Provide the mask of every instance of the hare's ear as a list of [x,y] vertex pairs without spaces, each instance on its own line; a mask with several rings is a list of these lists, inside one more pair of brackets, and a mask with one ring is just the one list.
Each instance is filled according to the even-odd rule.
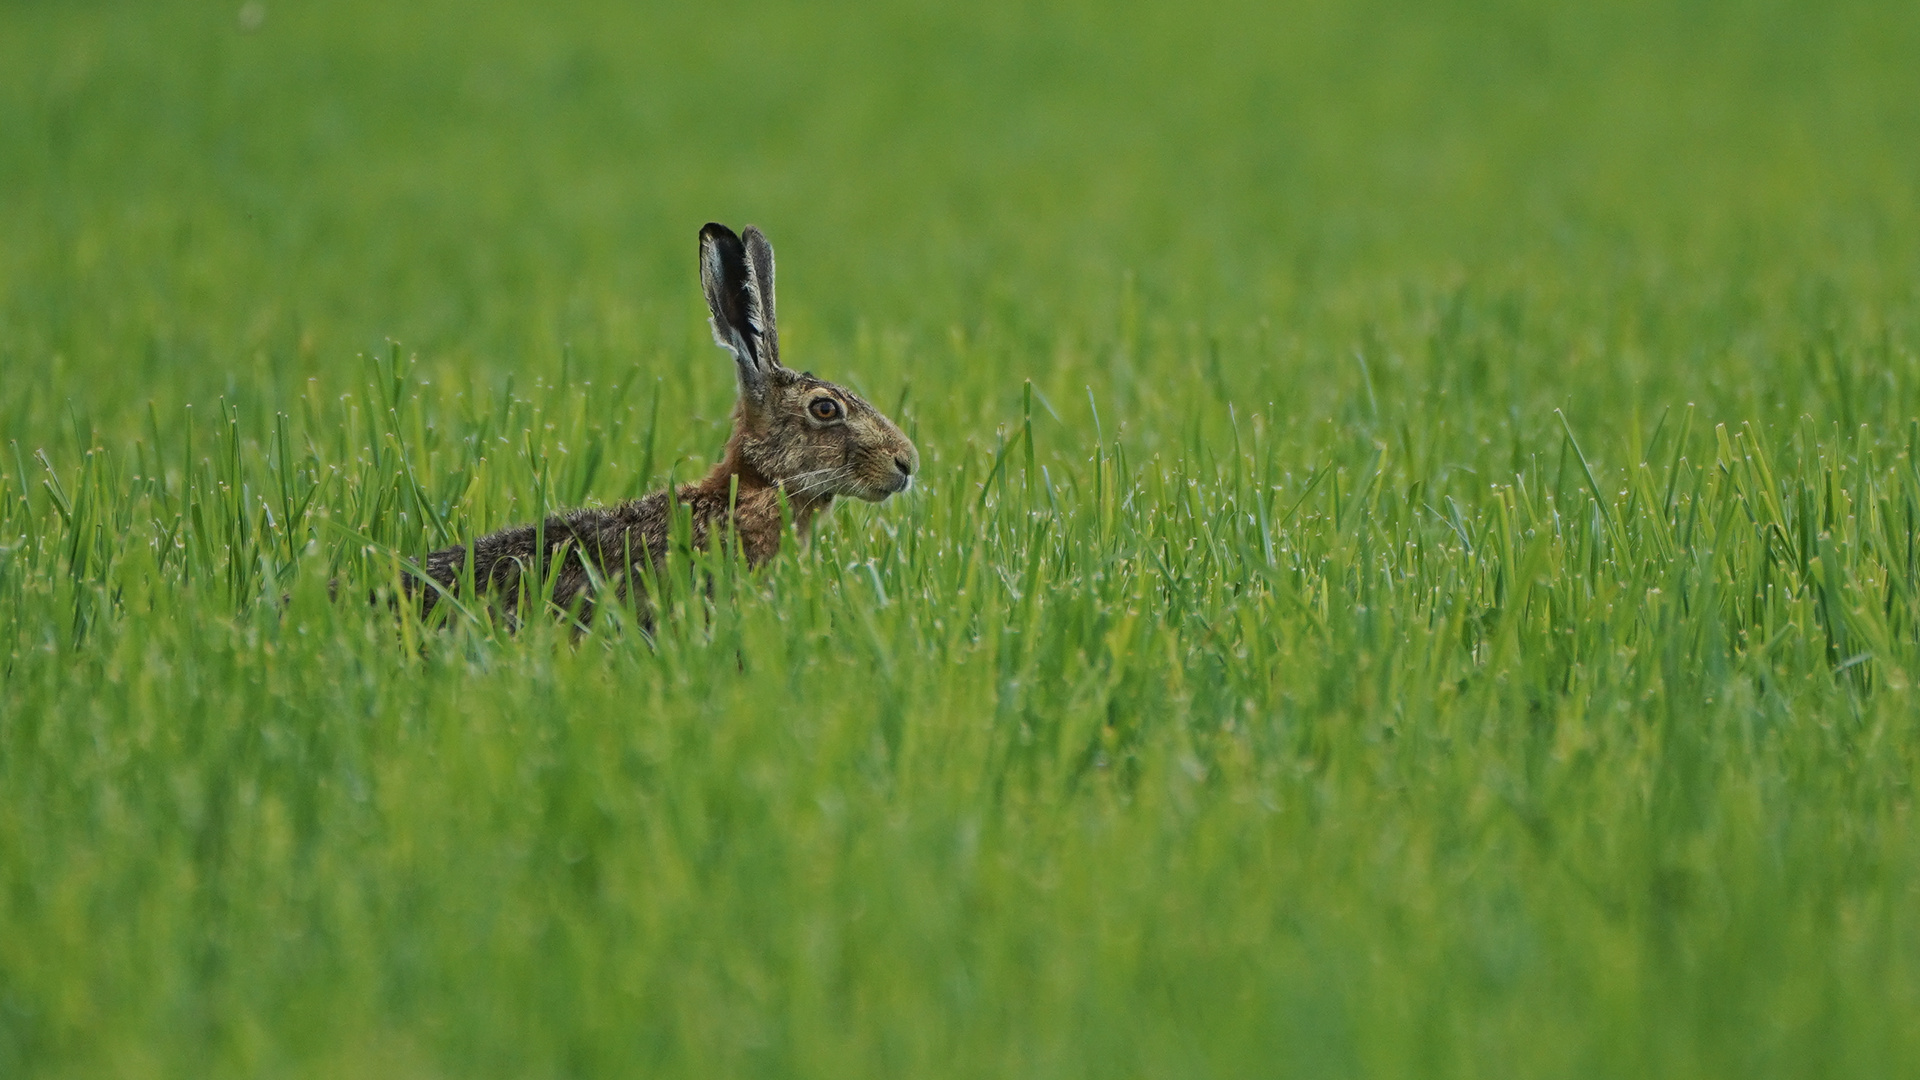
[[763,393],[772,369],[778,365],[771,306],[771,251],[758,231],[750,228],[747,234],[766,250],[767,284],[764,294],[755,278],[753,252],[729,227],[710,222],[700,232],[700,260],[702,285],[711,314],[711,324],[715,340],[735,356],[744,393],[757,399]]
[[766,360],[773,366],[780,366],[778,347],[774,273],[774,253],[769,241],[758,227],[750,225],[745,229],[742,237],[746,253],[750,295],[755,298],[758,318],[755,324]]

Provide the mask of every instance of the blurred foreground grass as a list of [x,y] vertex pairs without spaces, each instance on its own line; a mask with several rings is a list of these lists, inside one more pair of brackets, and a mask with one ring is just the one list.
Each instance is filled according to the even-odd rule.
[[[604,7],[269,5],[252,33],[224,6],[19,3],[0,8],[0,1065],[4,1075],[1515,1075],[1903,1075],[1920,1063],[1920,833],[1912,818],[1920,644],[1920,67],[1920,14],[1904,3],[1507,5],[1463,5]],[[813,544],[748,577],[717,565],[714,600],[663,619],[660,633],[422,628],[326,595],[329,576],[372,586],[408,554],[583,500],[614,501],[697,471],[722,441],[732,374],[701,323],[692,238],[706,219],[763,224],[780,250],[783,351],[899,415],[927,457],[925,491],[879,508],[840,507]]]

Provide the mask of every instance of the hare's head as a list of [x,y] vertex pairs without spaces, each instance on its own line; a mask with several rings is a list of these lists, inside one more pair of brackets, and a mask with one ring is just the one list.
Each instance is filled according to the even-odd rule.
[[708,223],[700,233],[701,275],[715,339],[734,355],[741,388],[729,450],[739,470],[786,489],[792,499],[817,499],[847,495],[875,503],[908,488],[919,465],[917,449],[892,421],[850,390],[780,364],[775,316],[774,259],[771,246],[759,229],[748,225],[742,238],[722,224]]

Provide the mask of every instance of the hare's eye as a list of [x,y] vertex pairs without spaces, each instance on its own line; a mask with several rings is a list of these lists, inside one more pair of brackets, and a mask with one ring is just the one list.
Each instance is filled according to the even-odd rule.
[[814,418],[821,421],[829,421],[839,418],[842,410],[838,400],[828,397],[813,399],[809,406],[809,411]]

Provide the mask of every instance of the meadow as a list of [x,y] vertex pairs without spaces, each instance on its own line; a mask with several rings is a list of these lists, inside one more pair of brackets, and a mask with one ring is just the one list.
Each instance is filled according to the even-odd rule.
[[[1920,8],[1897,0],[1694,2],[875,3],[658,5],[22,2],[0,4],[0,1071],[6,1077],[1677,1077],[1900,1076],[1920,1071],[1920,179]],[[810,539],[756,572],[707,554],[652,634],[616,617],[581,635],[552,620],[510,632],[480,611],[433,626],[362,599],[425,551],[562,507],[618,501],[703,472],[724,440],[734,376],[703,323],[694,238],[705,220],[761,224],[779,249],[783,356],[868,396],[917,440],[924,482],[886,505],[838,505]]]

